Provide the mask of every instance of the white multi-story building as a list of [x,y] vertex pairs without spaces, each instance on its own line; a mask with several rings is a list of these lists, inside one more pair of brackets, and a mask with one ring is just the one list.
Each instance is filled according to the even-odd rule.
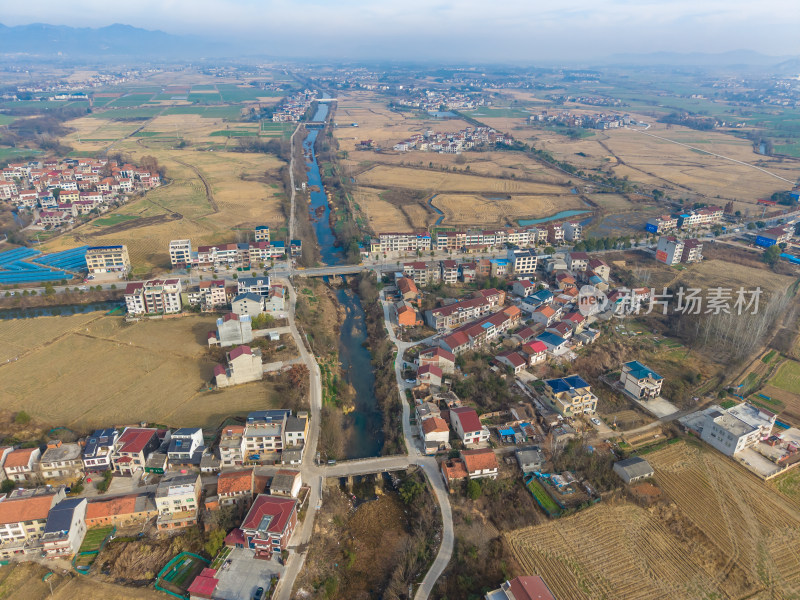
[[701,433],[701,439],[728,456],[732,456],[770,436],[777,415],[748,403],[744,403],[726,410],[716,406],[706,411]]
[[165,474],[163,479],[158,485],[155,495],[155,500],[158,511],[157,526],[159,530],[182,528],[196,523],[201,484],[200,474]]
[[179,279],[169,279],[165,280],[153,280],[128,284],[125,294],[126,305],[129,313],[134,315],[143,314],[173,314],[181,311],[181,283]]
[[181,239],[179,240],[172,240],[169,245],[169,251],[171,263],[173,267],[184,267],[192,264],[192,247],[190,239]]
[[379,251],[383,253],[405,252],[430,251],[432,247],[431,238],[427,233],[415,233],[381,233],[378,235],[379,243]]
[[565,240],[575,242],[582,240],[582,226],[579,222],[575,221],[576,222],[566,222],[563,224],[564,236]]
[[507,253],[507,258],[511,263],[514,273],[531,274],[536,271],[538,263],[538,258],[536,254],[533,250],[523,250],[509,249]]

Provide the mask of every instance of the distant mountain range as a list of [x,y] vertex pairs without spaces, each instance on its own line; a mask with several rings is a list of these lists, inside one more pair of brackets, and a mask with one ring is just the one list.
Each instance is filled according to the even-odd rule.
[[10,27],[0,24],[0,54],[23,54],[43,57],[90,58],[99,59],[115,57],[172,58],[218,56],[226,52],[229,48],[203,39],[169,34],[161,31],[153,31],[122,24],[116,24],[99,28],[78,28],[37,23]]

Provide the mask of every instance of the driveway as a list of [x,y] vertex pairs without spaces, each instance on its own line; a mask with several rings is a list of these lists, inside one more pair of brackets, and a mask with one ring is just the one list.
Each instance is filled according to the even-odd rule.
[[267,590],[271,576],[281,577],[284,567],[280,565],[276,557],[269,561],[254,558],[254,551],[244,548],[234,548],[228,557],[232,562],[227,568],[218,570],[217,575],[219,583],[213,597],[223,600],[250,600],[259,586]]

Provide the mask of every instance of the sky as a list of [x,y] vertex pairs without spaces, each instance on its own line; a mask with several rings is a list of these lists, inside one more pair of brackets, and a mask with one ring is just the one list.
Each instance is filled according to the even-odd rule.
[[256,53],[295,56],[366,59],[521,61],[600,58],[618,53],[683,52],[724,52],[743,48],[774,56],[798,55],[797,34],[800,16],[796,0],[549,0],[136,0],[121,3],[104,0],[0,0],[0,22],[9,26],[36,22],[81,27],[97,27],[119,23],[176,34],[188,34],[240,44]]

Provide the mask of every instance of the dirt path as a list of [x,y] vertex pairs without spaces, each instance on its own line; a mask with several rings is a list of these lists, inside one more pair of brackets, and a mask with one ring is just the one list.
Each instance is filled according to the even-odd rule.
[[172,156],[172,160],[192,170],[201,180],[205,188],[206,198],[214,213],[218,213],[219,209],[215,201],[211,187],[201,170],[193,165]]

